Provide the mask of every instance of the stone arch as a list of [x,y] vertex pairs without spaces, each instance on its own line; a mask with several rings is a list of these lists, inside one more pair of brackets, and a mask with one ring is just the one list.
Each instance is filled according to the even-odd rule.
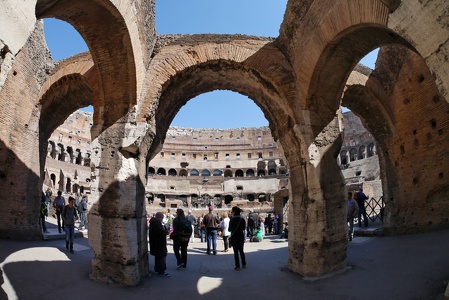
[[190,176],[199,176],[199,171],[196,169],[192,169],[190,172]]
[[251,202],[255,200],[255,195],[253,194],[249,194],[245,197],[250,201],[251,201]]
[[243,177],[244,175],[243,170],[239,169],[235,171],[235,177]]
[[205,177],[209,177],[211,174],[211,172],[209,170],[205,169],[201,172],[201,176]]
[[248,169],[246,172],[246,177],[254,177],[255,173],[253,169]]
[[188,176],[188,173],[186,169],[181,169],[179,173],[179,176],[186,177]]
[[170,170],[169,168],[168,175],[169,176],[177,176],[177,171],[175,169],[171,168]]
[[233,196],[231,195],[225,195],[225,205],[229,205],[233,200]]
[[[143,96],[144,100],[138,115],[139,120],[155,123],[157,133],[151,146],[149,153],[156,151],[156,147],[165,137],[168,127],[179,110],[187,101],[200,94],[216,90],[230,90],[245,95],[254,100],[264,113],[270,124],[271,130],[274,137],[278,135],[277,130],[283,131],[283,127],[293,124],[303,123],[298,110],[293,107],[295,97],[299,97],[296,81],[290,65],[278,48],[267,39],[260,39],[254,40],[250,37],[242,36],[224,36],[208,35],[219,43],[204,43],[204,36],[192,35],[190,36],[180,36],[169,43],[170,47],[162,47],[155,55],[151,63],[145,86],[147,93]],[[241,46],[246,41],[246,47]],[[292,103],[285,106],[285,102]]]
[[[82,36],[88,46],[98,72],[98,102],[94,104],[94,124],[98,127],[97,134],[105,126],[109,126],[127,113],[130,107],[137,102],[137,74],[136,67],[142,65],[139,61],[141,47],[136,44],[141,42],[135,41],[133,51],[133,44],[129,32],[128,24],[124,18],[129,16],[123,14],[117,8],[111,1],[99,0],[83,0],[74,2],[67,0],[60,1],[56,3],[45,0],[38,0],[36,6],[36,15],[38,19],[55,17],[70,23]],[[121,64],[115,64],[118,60]],[[115,84],[120,81],[120,85]],[[103,21],[98,22],[99,18]]]
[[347,152],[346,150],[342,150],[340,153],[340,159],[341,165],[345,165],[349,163],[348,157],[347,156]]
[[157,175],[166,175],[166,170],[163,168],[158,168],[157,173]]

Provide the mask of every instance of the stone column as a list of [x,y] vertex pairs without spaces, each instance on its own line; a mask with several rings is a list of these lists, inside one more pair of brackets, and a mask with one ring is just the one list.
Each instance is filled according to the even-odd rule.
[[282,144],[290,167],[289,224],[289,258],[288,265],[291,270],[304,276],[315,277],[324,275],[346,267],[347,228],[343,178],[336,161],[342,141],[336,117],[316,138],[310,136],[304,136],[310,129],[297,126],[287,133]]
[[92,261],[92,272],[91,277],[95,280],[106,282],[113,282],[125,285],[137,286],[141,279],[149,274],[146,213],[145,208],[145,159],[140,159],[138,146],[139,134],[136,123],[132,125],[125,123],[117,123],[107,128],[92,144],[93,148],[92,161],[95,166],[95,182],[93,183],[91,201],[92,207],[89,213],[89,243],[93,250],[95,255]]

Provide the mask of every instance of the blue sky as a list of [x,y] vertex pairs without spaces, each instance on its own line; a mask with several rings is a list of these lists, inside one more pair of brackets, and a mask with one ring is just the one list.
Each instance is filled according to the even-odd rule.
[[[224,1],[212,0],[156,0],[156,29],[159,34],[179,33],[186,34],[210,33],[225,34],[242,34],[277,37],[285,10],[287,0],[228,0]],[[190,100],[179,112],[171,124],[177,126],[197,128],[219,128],[256,127],[269,125],[259,107],[248,97],[229,91],[215,91],[197,96]],[[84,41],[72,26],[65,22],[53,19],[45,19],[44,26],[47,43],[54,59],[59,60],[88,50]],[[364,58],[361,62],[373,69],[377,51]]]

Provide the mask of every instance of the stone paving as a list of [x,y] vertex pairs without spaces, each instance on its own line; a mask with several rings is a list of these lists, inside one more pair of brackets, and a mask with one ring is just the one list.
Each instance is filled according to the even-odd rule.
[[[449,278],[449,229],[422,234],[387,237],[356,236],[352,242],[348,244],[348,268],[321,278],[304,278],[287,270],[288,252],[288,242],[278,236],[269,236],[260,243],[246,243],[247,269],[239,271],[233,271],[233,252],[219,252],[216,256],[205,254],[206,245],[197,239],[189,245],[188,265],[186,269],[176,270],[176,262],[173,254],[170,239],[168,243],[167,272],[171,274],[171,278],[161,278],[154,275],[146,278],[136,287],[124,287],[111,284],[97,283],[89,278],[93,255],[86,237],[75,238],[74,255],[65,250],[65,242],[57,238],[43,241],[22,241],[0,240],[0,269],[2,276],[0,294],[0,299],[177,299],[229,299],[233,297],[242,297],[253,299],[444,299],[444,294]],[[218,240],[218,249],[223,250],[223,241]],[[155,260],[150,256],[150,270]]]

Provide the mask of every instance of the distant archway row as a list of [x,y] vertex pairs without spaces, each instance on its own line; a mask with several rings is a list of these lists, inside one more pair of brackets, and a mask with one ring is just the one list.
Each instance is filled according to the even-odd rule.
[[200,176],[207,177],[211,176],[224,177],[247,177],[281,175],[287,175],[288,173],[286,167],[280,167],[277,169],[274,168],[266,170],[267,169],[258,169],[257,172],[253,169],[235,169],[237,170],[227,169],[222,170],[218,169],[214,169],[211,173],[211,171],[207,169],[203,169],[201,172],[197,169],[193,169],[189,170],[183,168],[179,169],[172,168],[168,169],[168,171],[164,168],[160,168],[148,167],[148,175],[151,176],[155,175],[162,176],[175,176],[186,177],[188,176],[193,177]]

